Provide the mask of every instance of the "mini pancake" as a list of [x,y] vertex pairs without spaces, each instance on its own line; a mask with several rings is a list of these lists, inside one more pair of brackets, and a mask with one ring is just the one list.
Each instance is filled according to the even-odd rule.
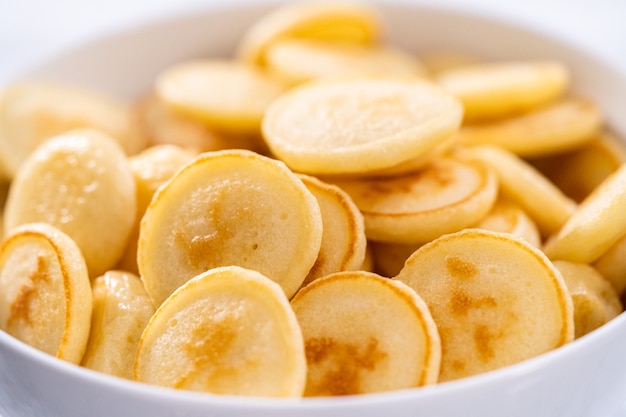
[[257,270],[280,284],[289,298],[301,285],[317,258],[322,241],[322,219],[319,206],[315,198],[298,177],[281,162],[245,150],[232,150],[204,153],[188,164],[157,191],[142,220],[138,248],[138,267],[147,291],[157,306],[186,281],[205,271],[219,266],[236,265]]
[[136,185],[137,206],[135,223],[129,237],[127,246],[117,265],[118,269],[138,274],[137,252],[140,224],[144,214],[151,201],[154,194],[158,188],[168,180],[181,168],[195,158],[195,154],[178,146],[164,144],[152,146],[129,158],[129,165],[135,179]]
[[326,183],[316,178],[300,174],[300,178],[311,193],[315,196],[321,211],[323,230],[321,246],[317,259],[304,281],[303,286],[320,277],[342,271],[360,269],[364,262],[367,241],[365,233],[363,216],[348,194],[335,185]]
[[552,260],[567,260],[572,262],[589,263],[595,261],[620,239],[626,235],[626,217],[623,212],[626,205],[626,164],[624,164],[608,177],[579,205],[559,231],[552,236],[545,244],[543,250]]
[[134,377],[137,381],[174,388],[219,394],[264,397],[298,397],[302,395],[306,379],[306,362],[302,334],[295,316],[281,287],[258,272],[234,266],[212,269],[190,280],[173,293],[161,306],[150,321],[139,342],[134,367]]
[[601,273],[603,277],[609,281],[620,296],[623,295],[626,288],[626,234],[614,244],[603,254],[595,261],[593,262],[593,266]]
[[151,300],[148,296],[139,277],[133,274],[121,271],[109,271],[95,279],[92,286],[93,296],[93,311],[91,317],[91,330],[86,350],[81,363],[85,367],[100,372],[132,380],[134,359],[138,343],[143,331],[155,310]]
[[491,209],[496,199],[498,186],[496,177],[492,171],[479,164],[460,161],[452,158],[439,158],[421,170],[402,176],[395,177],[336,181],[336,183],[350,195],[363,214],[365,221],[365,228],[368,239],[376,241],[409,244],[421,244],[447,233],[457,231],[475,224],[482,219]]
[[464,126],[459,133],[458,142],[466,146],[481,145],[492,145],[501,147],[523,157],[536,157],[554,154],[571,150],[590,142],[600,130],[603,120],[600,110],[592,101],[580,98],[569,97],[526,113],[513,117],[487,123]]
[[359,44],[372,44],[377,42],[381,36],[382,28],[382,23],[377,11],[364,3],[352,1],[307,1],[286,4],[273,10],[254,22],[244,35],[238,47],[237,56],[242,60],[250,64],[264,66],[267,49],[275,43],[281,40],[296,38],[314,39],[332,42],[349,42]]
[[360,268],[359,269],[363,271],[371,272],[375,272],[374,269],[375,269],[374,260],[374,255],[371,247],[370,242],[367,242],[364,258],[363,262]]
[[175,145],[194,153],[198,153],[233,148],[246,147],[247,144],[233,143],[226,138],[224,134],[219,134],[201,122],[172,109],[161,100],[153,90],[138,98],[133,104],[131,110],[131,117],[133,132],[144,137],[149,146],[166,145]]
[[138,208],[138,212],[143,213],[149,205],[155,192],[166,182],[173,177],[176,172],[188,163],[195,159],[196,155],[180,147],[173,145],[158,145],[146,149],[133,157],[129,158],[129,165],[137,184]]
[[463,102],[466,120],[491,119],[531,110],[551,102],[562,96],[569,85],[569,73],[567,69],[562,63],[555,61],[505,61],[503,62],[491,62],[465,66],[448,70],[437,75],[436,81],[447,90],[458,97]]
[[433,161],[441,157],[449,156],[455,148],[458,143],[458,135],[454,134],[434,148],[427,151],[414,158],[386,168],[357,173],[352,175],[339,175],[338,178],[378,178],[393,177],[413,173],[427,166]]
[[21,167],[12,184],[5,209],[4,225],[6,232],[23,223],[42,222],[51,224],[70,236],[78,245],[85,259],[91,277],[96,277],[114,266],[123,254],[135,220],[136,208],[135,181],[128,165],[126,156],[117,142],[106,134],[90,129],[79,129],[46,140],[31,154]]
[[392,243],[371,241],[370,244],[374,258],[375,272],[389,278],[396,276],[402,269],[406,260],[422,245],[418,244],[412,244]]
[[100,130],[110,135],[117,140],[127,154],[135,154],[147,145],[141,137],[129,134],[129,110],[126,104],[94,91],[86,90],[70,85],[39,81],[24,81],[7,86],[0,94],[0,165],[3,169],[1,173],[6,179],[12,179],[20,166],[32,151],[46,139],[76,128],[91,128]]
[[463,110],[459,101],[432,83],[418,79],[382,77],[364,77],[313,81],[290,90],[274,101],[265,114],[262,126],[263,135],[271,152],[294,170],[311,174],[361,174],[392,167],[419,157],[441,146],[459,129]]
[[577,204],[567,196],[529,163],[509,151],[490,145],[479,146],[467,147],[457,149],[457,157],[464,159],[481,162],[496,172],[498,178],[501,191],[524,210],[537,225],[543,237],[546,237],[560,229],[574,211]]
[[530,159],[533,165],[564,192],[568,196],[577,202],[581,202],[585,198],[608,176],[626,162],[626,145],[610,133],[603,131],[596,135],[587,143],[570,151],[540,158]]
[[443,351],[440,381],[448,381],[482,373],[520,362],[552,350],[572,341],[574,336],[574,316],[571,297],[560,273],[542,252],[522,239],[509,234],[476,229],[465,230],[443,236],[421,247],[410,256],[401,272],[394,278],[409,285],[422,297],[429,307],[440,333]]
[[561,273],[573,300],[575,327],[575,337],[579,338],[603,325],[620,314],[624,309],[616,291],[606,279],[593,267],[587,264],[575,263],[564,261],[554,261],[553,263]]
[[0,328],[20,340],[40,350],[63,360],[76,364],[81,361],[89,335],[92,304],[92,296],[89,278],[84,260],[78,247],[69,236],[52,226],[42,223],[32,223],[23,225],[13,230],[5,239],[0,250]]
[[474,65],[481,63],[483,60],[476,56],[464,51],[453,49],[434,49],[423,51],[419,54],[419,58],[428,73],[433,77],[451,70]]
[[220,131],[244,134],[255,133],[259,131],[264,112],[272,101],[282,94],[285,88],[280,82],[258,68],[230,60],[203,59],[205,60],[186,61],[171,66],[159,75],[155,83],[156,93],[162,101],[173,109],[196,120],[204,122],[209,127]]
[[403,50],[381,45],[365,45],[346,42],[332,42],[309,39],[288,39],[276,43],[269,48],[266,55],[267,68],[287,84],[294,85],[316,79],[333,77],[382,76],[417,77],[425,77],[425,72],[417,57]]
[[483,229],[499,232],[512,234],[523,238],[535,247],[541,247],[542,242],[540,233],[535,223],[519,205],[504,197],[500,196],[488,214],[476,227]]
[[434,384],[437,380],[441,355],[441,348],[437,329],[425,304],[417,294],[404,284],[365,271],[349,271],[334,274],[318,279],[297,293],[292,301],[292,305],[303,333],[308,369],[308,373],[305,396],[349,395],[388,391]]
[[6,236],[3,229],[4,225],[4,213],[6,202],[11,184],[8,182],[4,182],[0,181],[0,236]]

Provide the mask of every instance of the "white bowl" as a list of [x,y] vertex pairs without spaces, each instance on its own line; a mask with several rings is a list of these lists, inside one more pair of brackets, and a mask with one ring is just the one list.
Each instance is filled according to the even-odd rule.
[[[465,415],[497,417],[611,416],[626,400],[626,315],[622,315],[598,330],[564,347],[531,360],[493,372],[431,387],[364,396],[294,400],[236,398],[177,391],[149,386],[100,374],[63,362],[30,347],[0,331],[0,415],[7,417],[96,417],[253,416],[257,417],[352,416],[367,417],[388,415],[401,416],[448,417]],[[200,56],[229,55],[247,26],[273,6],[266,4],[246,6],[239,0],[235,6],[215,3],[210,8],[130,30],[90,43],[43,64],[27,75],[69,81],[115,94],[130,97],[146,89],[161,69],[180,60]],[[401,2],[381,5],[391,42],[415,50],[450,47],[464,50],[489,58],[555,58],[566,62],[572,70],[576,90],[600,103],[611,127],[622,137],[626,137],[626,77],[588,53],[553,37],[503,21],[465,11]]]

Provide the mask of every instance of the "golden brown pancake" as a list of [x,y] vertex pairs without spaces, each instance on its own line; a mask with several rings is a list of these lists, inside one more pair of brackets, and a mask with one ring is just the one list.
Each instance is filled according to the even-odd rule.
[[372,273],[361,271],[348,271],[334,274],[318,279],[299,291],[291,302],[303,332],[308,368],[308,373],[305,396],[348,395],[381,392],[427,385],[437,382],[441,353],[440,342],[436,326],[424,302],[415,292],[401,282],[391,280]]
[[409,257],[400,273],[394,278],[405,283],[415,290],[426,302],[438,327],[442,343],[442,361],[440,381],[448,381],[482,373],[526,360],[559,347],[574,339],[574,316],[571,297],[560,273],[541,251],[524,240],[510,234],[493,232],[480,229],[466,229],[460,232],[445,235],[421,247]]
[[298,397],[302,395],[306,378],[306,363],[302,335],[297,320],[281,287],[258,272],[234,266],[211,269],[188,281],[168,298],[152,317],[140,340],[134,365],[134,378],[138,381],[172,388],[221,394],[263,397]]
[[29,223],[13,229],[5,239],[0,249],[0,328],[20,340],[44,352],[69,362],[77,364],[81,361],[89,335],[92,306],[92,294],[85,261],[78,247],[69,236],[52,226],[42,223]]
[[237,265],[259,271],[282,286],[288,297],[292,296],[301,285],[318,256],[322,237],[322,220],[319,206],[315,198],[298,177],[282,163],[249,151],[233,150],[202,154],[182,169],[157,191],[142,220],[138,248],[138,267],[147,291],[157,305],[189,279],[217,266]]

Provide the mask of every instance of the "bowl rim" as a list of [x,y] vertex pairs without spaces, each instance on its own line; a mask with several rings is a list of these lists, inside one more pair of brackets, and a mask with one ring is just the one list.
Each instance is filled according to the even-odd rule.
[[160,401],[186,402],[237,407],[241,409],[249,408],[290,409],[295,406],[304,406],[316,409],[335,408],[339,405],[346,406],[354,405],[365,406],[369,404],[391,403],[410,398],[414,400],[427,397],[447,396],[497,382],[503,383],[536,373],[559,362],[566,361],[591,345],[612,339],[618,330],[626,326],[626,312],[622,314],[590,333],[572,342],[551,351],[524,361],[478,375],[428,386],[384,392],[333,397],[273,398],[226,395],[180,390],[133,381],[99,372],[64,361],[31,346],[0,330],[0,347],[3,345],[22,356],[29,357],[39,367],[44,367],[52,371],[64,373],[75,379],[98,386],[107,386],[128,394],[146,398],[159,397]]

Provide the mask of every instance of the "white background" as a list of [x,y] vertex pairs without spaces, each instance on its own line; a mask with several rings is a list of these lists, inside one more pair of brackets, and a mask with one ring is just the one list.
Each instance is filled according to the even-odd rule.
[[[160,19],[170,14],[201,7],[210,2],[227,0],[23,0],[0,0],[0,87],[26,68],[62,50],[115,30],[135,25],[147,20]],[[424,3],[444,3],[467,9],[475,9],[515,19],[573,41],[618,66],[626,73],[626,0],[415,0]],[[626,417],[626,403],[622,411],[613,417]]]
[[[0,85],[4,83],[24,68],[60,50],[104,34],[117,28],[135,25],[147,19],[158,19],[185,9],[196,8],[208,3],[226,0],[29,0],[0,0]],[[626,0],[414,0],[426,3],[443,3],[482,10],[492,14],[502,14],[555,33],[560,36],[574,41],[626,69]]]

